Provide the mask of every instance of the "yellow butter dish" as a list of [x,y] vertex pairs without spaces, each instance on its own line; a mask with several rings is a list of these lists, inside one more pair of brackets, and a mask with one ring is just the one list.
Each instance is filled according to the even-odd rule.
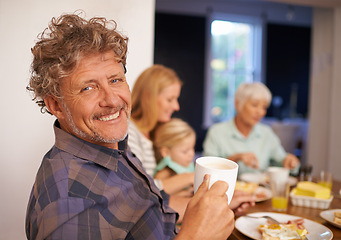
[[330,199],[331,194],[331,190],[328,188],[317,184],[317,183],[305,181],[301,181],[303,182],[299,182],[296,187],[293,191],[294,194],[300,196],[304,196],[317,198],[322,199]]
[[312,182],[299,182],[296,187],[297,188],[292,189],[290,196],[291,201],[294,206],[299,206],[313,208],[324,209],[328,209],[333,199],[333,196],[332,196],[329,188],[326,188]]
[[332,194],[329,199],[321,199],[312,197],[296,195],[294,194],[294,190],[290,192],[290,197],[292,205],[297,206],[312,208],[323,209],[328,209],[333,199],[333,198]]

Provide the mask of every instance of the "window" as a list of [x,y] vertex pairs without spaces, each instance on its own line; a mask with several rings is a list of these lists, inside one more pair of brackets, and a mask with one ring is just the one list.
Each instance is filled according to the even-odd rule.
[[234,104],[234,95],[235,91],[241,83],[245,82],[262,81],[262,28],[261,19],[232,15],[221,15],[215,14],[211,16],[208,29],[209,29],[208,49],[208,56],[206,65],[205,110],[204,125],[208,127],[216,122],[227,120],[233,117],[235,113]]

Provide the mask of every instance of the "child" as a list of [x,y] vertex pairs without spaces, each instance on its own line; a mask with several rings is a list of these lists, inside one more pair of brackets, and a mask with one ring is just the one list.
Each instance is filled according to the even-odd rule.
[[[195,132],[191,126],[187,123],[180,119],[173,118],[168,122],[164,123],[157,127],[154,137],[154,143],[155,157],[158,165],[157,166],[154,173],[154,178],[159,179],[165,179],[175,175],[188,172],[193,173],[193,180],[194,178],[194,164],[193,160],[195,153],[195,149],[194,149],[196,138]],[[188,187],[187,190],[188,193]]]

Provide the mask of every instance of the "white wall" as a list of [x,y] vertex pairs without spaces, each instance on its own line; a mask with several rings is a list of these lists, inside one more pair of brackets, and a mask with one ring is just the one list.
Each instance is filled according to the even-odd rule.
[[127,76],[130,87],[140,72],[153,63],[154,23],[155,0],[99,0],[95,1],[89,0],[61,0],[57,1],[39,0],[22,1],[18,0],[0,0],[0,65],[1,87],[0,102],[2,111],[1,116],[0,128],[2,136],[0,140],[0,159],[1,165],[0,172],[1,192],[0,205],[0,239],[25,239],[24,226],[25,215],[28,199],[37,170],[43,156],[54,143],[52,124],[55,118],[47,114],[41,114],[39,108],[31,99],[25,88],[28,82],[31,59],[30,49],[34,44],[36,37],[47,25],[52,16],[56,17],[65,12],[71,13],[78,9],[85,10],[87,18],[94,16],[104,16],[117,21],[119,29],[130,38],[128,52],[127,67],[128,71]]
[[341,7],[331,9],[318,8],[314,9],[312,45],[312,62],[310,86],[309,117],[310,121],[308,151],[308,160],[313,166],[313,173],[316,177],[320,170],[328,170],[332,172],[335,179],[341,181],[341,160],[340,162],[341,150],[340,146],[341,138],[341,126],[340,128],[341,116],[340,106],[341,98],[340,92],[341,86],[341,50],[340,46],[341,36]]
[[329,154],[328,151],[330,128],[331,114],[331,108],[330,104],[331,100],[332,79],[333,65],[332,67],[333,49],[333,9],[315,9],[314,14],[313,23],[311,57],[312,61],[310,86],[309,113],[310,123],[309,136],[310,140],[308,144],[308,158],[313,166],[314,176],[318,173],[317,169],[327,169],[328,165],[327,159]]
[[331,119],[330,126],[329,139],[330,144],[328,147],[329,153],[328,160],[328,166],[327,170],[331,171],[334,177],[340,181],[341,181],[341,160],[340,162],[341,150],[340,146],[341,140],[341,109],[340,105],[341,101],[341,96],[340,92],[341,86],[341,48],[340,44],[341,38],[341,7],[337,7],[333,9],[334,12],[333,17],[334,21],[333,28],[334,35],[333,42],[333,68],[332,87],[330,92],[331,98]]

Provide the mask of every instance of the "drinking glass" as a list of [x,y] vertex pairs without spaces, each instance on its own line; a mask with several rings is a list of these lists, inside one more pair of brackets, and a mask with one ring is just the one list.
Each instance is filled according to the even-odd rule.
[[333,176],[332,178],[332,173],[327,171],[322,171],[321,170],[320,175],[318,182],[319,185],[326,187],[330,189],[332,188],[332,182]]
[[287,210],[289,194],[290,186],[288,182],[286,181],[274,181],[270,183],[271,187],[272,195],[272,209],[276,211],[284,212]]

